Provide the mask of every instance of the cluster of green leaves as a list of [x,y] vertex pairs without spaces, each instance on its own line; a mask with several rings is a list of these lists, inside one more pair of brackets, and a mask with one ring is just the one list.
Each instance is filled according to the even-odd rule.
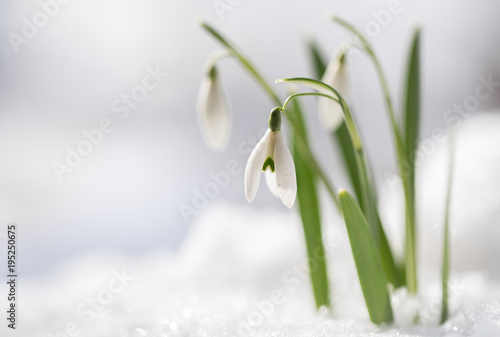
[[[396,119],[387,83],[379,61],[366,38],[351,24],[337,17],[331,17],[334,21],[354,33],[373,62],[380,80],[393,133],[399,172],[403,186],[405,199],[405,261],[400,266],[396,263],[377,209],[377,193],[371,169],[356,124],[346,101],[335,89],[319,81],[326,69],[326,62],[316,43],[311,41],[308,46],[316,79],[304,78],[283,79],[276,82],[290,82],[316,89],[319,93],[301,93],[289,95],[281,108],[292,129],[292,149],[297,175],[297,195],[299,211],[302,220],[310,268],[310,276],[317,308],[330,305],[325,250],[323,244],[320,206],[318,192],[318,182],[323,183],[335,204],[340,207],[343,214],[360,283],[371,320],[376,324],[392,322],[393,316],[390,299],[389,285],[396,287],[406,286],[411,294],[417,294],[415,187],[415,171],[414,158],[418,142],[420,118],[420,30],[416,30],[413,36],[408,57],[403,95],[402,123]],[[352,186],[354,197],[344,189],[337,194],[316,160],[309,143],[303,111],[296,98],[307,95],[325,96],[334,100],[343,108],[344,121],[340,127],[332,133],[332,137],[341,150],[342,158]],[[250,74],[274,103],[280,105],[282,101],[243,53],[211,26],[203,22],[201,24]],[[447,280],[449,265],[448,244],[445,240],[445,253],[443,269],[443,321],[447,314],[447,302],[445,298],[444,285]]]
[[[340,198],[344,217],[350,240],[360,282],[371,319],[376,323],[392,321],[392,314],[387,314],[388,309],[379,303],[387,304],[390,312],[390,302],[380,298],[388,298],[387,284],[391,284],[395,287],[407,286],[411,293],[415,294],[417,290],[416,284],[415,219],[415,194],[414,181],[415,173],[413,159],[418,140],[420,113],[420,42],[420,30],[416,31],[412,40],[408,60],[404,101],[404,120],[401,125],[396,121],[388,88],[379,62],[366,38],[350,24],[336,17],[332,19],[348,29],[356,35],[374,62],[381,81],[395,137],[398,159],[404,169],[400,173],[405,188],[406,210],[406,232],[405,236],[406,252],[405,265],[397,266],[386,236],[377,208],[377,192],[372,180],[372,174],[368,165],[360,165],[360,160],[367,163],[365,152],[357,155],[348,126],[344,123],[332,133],[332,137],[341,150],[342,158],[358,203],[345,191]],[[312,40],[309,44],[309,50],[316,78],[321,78],[326,68],[326,63],[316,43]],[[359,252],[361,243],[365,243],[372,239],[375,250],[370,250],[376,257],[369,258]],[[374,283],[386,285],[383,287],[371,287]],[[362,194],[367,194],[368,198],[364,198]],[[368,225],[368,231],[362,230]],[[372,272],[378,268],[380,272]],[[378,292],[377,296],[372,292]]]
[[[403,266],[397,266],[386,236],[377,208],[377,192],[359,134],[348,107],[343,105],[343,100],[333,88],[322,88],[318,81],[310,79],[290,79],[284,80],[301,84],[317,90],[330,89],[333,95],[338,99],[344,113],[344,123],[332,133],[332,137],[340,147],[343,161],[356,197],[357,201],[346,191],[340,193],[339,198],[360,282],[371,319],[376,323],[389,322],[393,319],[387,286],[391,284],[395,287],[406,286],[413,295],[417,293],[417,285],[415,239],[416,235],[415,204],[415,174],[414,155],[418,142],[420,111],[420,31],[416,31],[412,40],[408,60],[404,97],[403,123],[397,123],[389,91],[380,63],[366,38],[350,24],[334,16],[333,20],[353,32],[362,42],[362,46],[373,60],[382,85],[394,134],[401,177],[405,193],[406,208],[405,255],[405,262]],[[312,40],[309,44],[310,55],[317,80],[322,77],[326,69],[326,63],[317,45]]]
[[[405,198],[405,257],[403,265],[397,266],[389,245],[376,206],[377,200],[375,187],[371,180],[371,172],[363,153],[355,144],[359,137],[349,124],[353,122],[348,108],[341,105],[345,115],[345,122],[332,133],[332,137],[340,148],[344,165],[350,179],[357,201],[348,192],[341,190],[339,198],[362,290],[371,320],[376,323],[391,322],[393,318],[387,287],[391,283],[395,288],[405,286],[412,295],[417,295],[416,228],[415,175],[415,159],[419,138],[420,112],[420,29],[415,30],[412,38],[408,55],[402,101],[402,123],[397,122],[389,89],[380,63],[367,39],[351,24],[337,17],[331,19],[354,33],[373,62],[380,80],[393,133],[399,170]],[[446,204],[442,270],[442,302],[441,323],[445,322],[448,316],[448,281],[450,265],[449,248],[449,214],[453,169],[453,137],[450,137],[450,164]],[[315,77],[321,79],[326,69],[326,63],[315,41],[309,41],[309,51]],[[318,84],[311,80],[303,80],[302,84],[318,90]],[[296,83],[296,78],[288,80]],[[339,96],[333,89],[333,94]],[[340,97],[335,98],[341,101]]]

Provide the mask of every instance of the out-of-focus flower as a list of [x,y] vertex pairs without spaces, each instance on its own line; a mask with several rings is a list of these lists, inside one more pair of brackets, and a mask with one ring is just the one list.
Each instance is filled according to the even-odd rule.
[[228,100],[219,78],[218,72],[214,64],[209,69],[201,84],[199,91],[197,104],[198,118],[200,128],[206,142],[211,149],[215,151],[220,151],[224,150],[228,142],[231,129],[231,117]]
[[279,197],[286,206],[291,208],[296,200],[297,187],[295,167],[291,154],[284,140],[281,130],[281,113],[279,109],[275,108],[271,112],[269,120],[269,129],[258,143],[251,153],[246,166],[245,173],[245,192],[248,202],[253,201],[258,190],[261,172],[266,172],[266,181],[271,191],[275,196]]
[[[348,98],[348,81],[345,52],[340,54],[332,59],[328,65],[326,70],[321,80],[323,82],[329,85],[338,91],[347,102]],[[333,132],[341,125],[343,118],[343,114],[341,106],[336,102],[328,98],[320,97],[318,101],[318,109],[320,122],[327,131]],[[332,94],[329,92],[323,92],[326,94]]]

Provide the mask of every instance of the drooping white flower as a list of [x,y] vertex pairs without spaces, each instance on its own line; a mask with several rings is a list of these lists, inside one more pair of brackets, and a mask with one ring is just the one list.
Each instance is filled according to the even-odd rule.
[[254,199],[259,187],[261,174],[264,170],[266,174],[266,181],[272,193],[280,198],[285,205],[291,209],[296,199],[297,187],[295,167],[291,154],[283,138],[283,135],[280,129],[281,123],[281,117],[279,109],[275,109],[271,112],[270,121],[270,127],[251,153],[246,166],[245,173],[245,190],[246,198],[250,203]]
[[200,128],[206,142],[211,149],[215,151],[220,151],[224,150],[228,142],[231,129],[231,117],[228,100],[219,78],[218,72],[214,64],[209,70],[202,81],[199,91],[197,104],[198,118]]
[[[340,55],[333,58],[328,65],[326,70],[321,80],[323,82],[336,89],[345,100],[348,100],[348,80],[346,63],[345,58],[345,53],[341,53]],[[334,131],[341,125],[343,118],[343,114],[341,106],[336,102],[328,98],[320,97],[318,101],[318,106],[319,118],[321,123],[327,131]],[[332,93],[324,91],[325,94],[330,94]]]

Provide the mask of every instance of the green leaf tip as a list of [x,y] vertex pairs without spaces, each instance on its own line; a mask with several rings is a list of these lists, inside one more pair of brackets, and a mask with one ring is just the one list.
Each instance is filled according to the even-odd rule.
[[193,22],[196,25],[203,26],[205,25],[205,21],[203,17],[200,15],[194,17]]
[[404,144],[403,153],[408,164],[403,177],[403,182],[405,190],[406,208],[405,249],[406,279],[409,292],[415,295],[418,288],[417,280],[416,253],[417,222],[416,218],[415,177],[415,162],[414,155],[418,149],[421,119],[421,95],[420,64],[420,30],[415,30],[412,37],[409,49],[406,63],[405,86],[403,90],[403,114],[402,135],[404,139]]
[[331,12],[324,12],[323,15],[324,18],[328,20],[334,20],[336,19],[336,15],[335,15]]

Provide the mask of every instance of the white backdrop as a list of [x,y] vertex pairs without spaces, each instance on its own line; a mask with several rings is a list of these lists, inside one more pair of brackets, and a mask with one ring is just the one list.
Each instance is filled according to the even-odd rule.
[[[338,44],[351,35],[322,17],[325,11],[333,12],[363,28],[375,25],[377,13],[387,8],[389,1],[220,1],[231,8],[219,16],[212,1],[184,1],[133,0],[127,1],[70,1],[48,9],[54,14],[44,22],[42,5],[51,1],[19,1],[2,1],[0,9],[0,125],[0,234],[11,221],[19,224],[20,269],[26,276],[46,272],[67,258],[93,251],[114,251],[135,255],[162,248],[176,249],[188,232],[190,224],[180,214],[179,205],[191,205],[196,190],[211,182],[210,172],[220,172],[232,160],[243,168],[247,158],[238,148],[265,127],[271,104],[260,90],[232,60],[221,62],[221,75],[228,91],[234,116],[233,131],[229,148],[222,154],[212,154],[204,144],[196,123],[195,102],[205,56],[218,48],[217,44],[193,23],[195,16],[203,16],[243,49],[270,81],[282,77],[310,75],[304,40],[305,36],[315,36],[330,56]],[[400,0],[400,14],[393,15],[371,40],[387,73],[391,90],[398,106],[406,51],[415,24],[422,26],[423,78],[423,137],[430,136],[433,129],[444,125],[445,111],[474,93],[479,76],[499,78],[500,40],[499,3],[495,1],[420,1]],[[353,109],[360,124],[379,183],[383,184],[386,173],[394,170],[391,141],[380,89],[371,64],[364,55],[354,55],[350,61]],[[313,99],[305,99],[309,125],[318,156],[338,186],[345,186],[345,180],[329,137],[319,127]],[[54,162],[65,163],[69,147],[73,149],[86,137],[81,133],[98,127],[103,119],[110,119],[115,127],[59,182],[53,168]],[[168,75],[121,121],[111,106],[128,94],[157,66]],[[208,204],[223,198],[244,204],[243,175],[240,171]],[[286,212],[279,201],[262,189],[252,207],[269,207]],[[500,101],[497,94],[479,104],[482,111],[498,106]],[[25,39],[13,49],[13,33]],[[30,31],[25,20],[41,26]]]

